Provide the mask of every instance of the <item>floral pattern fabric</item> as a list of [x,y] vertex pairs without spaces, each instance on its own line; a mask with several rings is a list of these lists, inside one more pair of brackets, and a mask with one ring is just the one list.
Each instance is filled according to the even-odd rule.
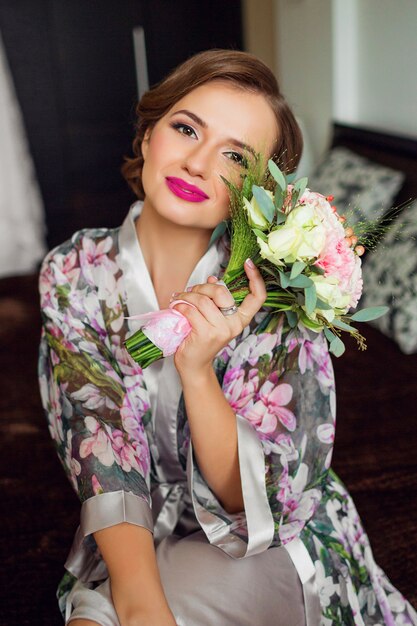
[[[271,547],[284,545],[295,537],[301,538],[314,564],[322,612],[321,625],[417,625],[417,614],[376,565],[367,538],[348,492],[330,468],[335,428],[335,392],[332,365],[323,336],[286,326],[285,317],[275,317],[264,310],[257,315],[248,328],[217,355],[213,365],[226,398],[239,417],[248,421],[263,451],[265,467],[265,490],[274,524]],[[48,255],[41,270],[40,287],[43,322],[39,369],[41,393],[51,436],[68,477],[83,503],[102,494],[120,491],[129,492],[151,507],[151,492],[158,479],[156,468],[158,461],[151,407],[142,371],[122,346],[128,331],[125,284],[120,258],[118,230],[97,229],[80,232]],[[249,540],[244,513],[230,516],[221,506],[196,468],[193,489],[198,504],[228,525],[230,533],[244,542]],[[181,398],[176,416],[177,432],[177,457],[185,472],[190,441],[186,411]],[[60,593],[66,593],[75,580],[67,575],[62,582]]]

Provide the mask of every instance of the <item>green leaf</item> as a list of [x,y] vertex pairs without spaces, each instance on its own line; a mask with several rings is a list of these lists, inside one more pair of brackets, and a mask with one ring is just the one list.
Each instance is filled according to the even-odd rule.
[[351,314],[351,319],[354,321],[364,322],[373,320],[378,318],[384,315],[389,311],[389,307],[385,306],[378,306],[374,307],[369,307],[358,311],[352,315]]
[[298,192],[298,197],[301,197],[304,192],[306,188],[308,183],[308,178],[306,177],[300,178],[302,179],[297,180],[294,186],[295,191]]
[[251,190],[252,182],[250,177],[246,176],[243,183],[242,188],[242,193],[245,198],[248,198],[251,192]]
[[298,322],[298,318],[297,314],[294,311],[290,310],[286,310],[285,313],[289,324],[291,328],[295,328],[296,327]]
[[288,287],[289,283],[289,275],[288,273],[284,273],[280,271],[278,271],[280,278],[281,287],[285,289],[286,288]]
[[293,287],[302,288],[306,288],[314,285],[313,281],[311,279],[304,275],[300,274],[293,279],[290,279],[289,284],[289,286]]
[[286,220],[286,216],[282,211],[278,210],[277,212],[276,219],[276,224],[279,225],[285,222]]
[[259,230],[260,229],[253,228],[252,231],[256,236],[260,238],[265,242],[269,241],[268,240],[267,236],[264,232]]
[[315,331],[321,331],[323,327],[322,324],[315,322],[308,317],[306,313],[302,310],[300,310],[299,314],[302,324],[308,328],[309,328]]
[[325,270],[322,268],[316,265],[311,265],[310,268],[311,272],[318,275],[323,275],[325,274]]
[[215,228],[211,236],[208,247],[210,247],[215,240],[220,237],[224,234],[227,228],[227,222],[228,221],[224,220],[218,224]]
[[263,188],[256,185],[252,185],[252,191],[254,196],[259,206],[262,213],[268,222],[271,223],[274,215],[275,209],[272,199],[271,199]]
[[334,356],[339,357],[345,352],[345,347],[343,342],[339,337],[335,336],[333,340],[331,341],[330,345],[329,350]]
[[285,177],[274,161],[271,158],[268,162],[268,166],[269,170],[275,181],[276,181],[283,192],[286,192],[287,185]]
[[305,263],[301,261],[297,261],[293,263],[290,275],[290,278],[293,279],[301,273],[306,266],[306,263]]
[[274,191],[274,203],[275,207],[279,210],[283,209],[282,208],[286,193],[282,190],[278,184],[277,184]]
[[330,310],[334,307],[332,307],[330,305],[319,298],[317,298],[316,308],[320,309],[321,310]]
[[307,313],[312,314],[314,311],[316,307],[317,297],[316,289],[314,283],[311,283],[311,285],[305,288],[304,292],[305,296],[305,305],[306,307]]
[[294,181],[296,176],[296,172],[292,172],[294,173],[288,174],[286,175],[286,179],[288,184],[292,184]]
[[332,321],[332,325],[336,327],[351,333],[356,331],[356,329],[350,325],[336,318]]
[[294,208],[297,204],[299,196],[299,193],[295,190],[293,190],[291,201],[291,206],[293,210]]
[[328,340],[330,344],[336,336],[326,325],[324,328],[324,333],[327,340]]

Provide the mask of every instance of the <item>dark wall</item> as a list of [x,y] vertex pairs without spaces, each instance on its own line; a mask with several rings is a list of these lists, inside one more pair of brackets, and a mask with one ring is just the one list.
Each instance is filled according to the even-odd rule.
[[0,28],[12,72],[45,205],[49,245],[53,246],[67,238],[77,229],[88,226],[114,226],[121,222],[133,198],[119,172],[123,156],[129,153],[132,140],[136,87],[132,32],[133,26],[142,25],[145,30],[150,84],[155,83],[180,62],[195,52],[213,47],[242,48],[242,41],[240,0],[87,0],[0,0]]

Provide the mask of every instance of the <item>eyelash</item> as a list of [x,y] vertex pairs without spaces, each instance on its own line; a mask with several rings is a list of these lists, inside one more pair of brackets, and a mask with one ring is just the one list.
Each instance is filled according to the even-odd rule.
[[[180,122],[175,122],[170,125],[177,131],[177,132],[185,136],[190,137],[197,136],[196,132],[190,125]],[[235,151],[228,151],[223,154],[232,155],[227,157],[228,158],[235,163],[240,166],[246,168],[248,167],[248,161],[246,157],[240,153]]]

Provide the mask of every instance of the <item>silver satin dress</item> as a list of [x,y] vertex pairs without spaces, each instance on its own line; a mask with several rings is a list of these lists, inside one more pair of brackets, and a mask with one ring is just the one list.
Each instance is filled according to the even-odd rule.
[[[204,531],[205,519],[196,514],[187,483],[187,476],[178,458],[177,433],[177,412],[181,391],[180,382],[171,356],[148,367],[144,372],[146,385],[150,395],[155,435],[154,458],[159,458],[157,469],[159,483],[152,492],[152,515],[157,558],[166,597],[179,626],[304,626],[306,622],[303,587],[300,576],[293,562],[305,558],[311,562],[307,551],[303,550],[301,555],[292,555],[283,547],[273,547],[251,555],[233,554],[233,548],[224,549],[210,544]],[[135,315],[159,308],[153,286],[136,237],[134,223],[141,206],[137,203],[123,225],[120,236],[121,261],[127,284],[129,314]],[[66,624],[77,617],[93,620],[102,626],[115,626],[119,623],[111,598],[109,579],[94,589],[87,583],[78,580],[68,597],[66,609]],[[216,246],[211,247],[197,265],[189,280],[189,285],[205,282],[208,276],[219,271],[222,255]],[[74,572],[82,559],[82,539],[78,536],[66,564],[67,569]],[[88,526],[98,531],[96,520],[90,518],[84,506],[84,517],[81,521],[85,533]],[[110,509],[106,518],[100,526],[104,528],[120,521]],[[320,610],[318,604],[313,611],[317,616],[317,620],[308,619],[308,626],[319,624]],[[123,505],[126,510],[135,504],[126,496]],[[130,328],[136,329],[133,319]]]

